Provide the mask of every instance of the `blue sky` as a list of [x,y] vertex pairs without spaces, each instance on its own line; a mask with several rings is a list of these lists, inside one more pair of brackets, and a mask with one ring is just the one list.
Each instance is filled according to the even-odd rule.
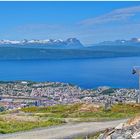
[[101,1],[95,2],[96,1],[88,2],[49,2],[0,2],[0,39],[13,39],[18,40],[25,39],[46,39],[50,38],[55,39],[66,39],[71,37],[75,37],[79,39],[83,44],[94,44],[94,43],[106,40],[124,39],[128,39],[134,37],[140,37],[140,2],[124,2],[120,1],[116,2],[99,2]]

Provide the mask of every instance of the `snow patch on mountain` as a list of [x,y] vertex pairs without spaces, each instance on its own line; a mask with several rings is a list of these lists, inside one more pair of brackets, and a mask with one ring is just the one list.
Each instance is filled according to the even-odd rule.
[[30,45],[34,46],[33,45],[37,47],[38,46],[42,46],[47,48],[47,47],[68,48],[76,48],[83,47],[83,46],[79,40],[75,38],[68,38],[67,40],[57,39],[59,40],[54,39],[50,39],[40,40],[36,39],[28,40],[27,39],[21,40],[0,40],[0,46],[14,46],[12,45],[17,46],[15,45],[20,46],[32,46]]

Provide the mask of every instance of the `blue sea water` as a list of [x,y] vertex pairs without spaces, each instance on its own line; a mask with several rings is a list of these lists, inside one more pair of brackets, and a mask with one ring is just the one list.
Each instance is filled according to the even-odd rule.
[[140,65],[140,57],[125,57],[121,58],[117,58],[95,59],[82,59],[60,60],[0,60],[0,81],[24,80],[41,81],[52,81],[65,82],[75,84],[83,88],[95,88],[99,86],[108,86],[120,88],[137,88],[138,86],[138,76],[136,75],[132,75],[132,67],[138,65]]

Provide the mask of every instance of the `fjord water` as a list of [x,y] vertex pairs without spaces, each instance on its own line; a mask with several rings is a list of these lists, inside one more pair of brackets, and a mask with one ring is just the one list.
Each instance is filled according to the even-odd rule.
[[94,59],[82,59],[60,60],[0,60],[0,80],[3,81],[21,80],[42,81],[46,81],[63,82],[75,84],[83,88],[95,88],[99,86],[108,86],[120,88],[137,88],[138,86],[138,78],[136,75],[132,75],[132,67],[138,65],[140,65],[140,57],[124,57],[122,58],[116,58]]

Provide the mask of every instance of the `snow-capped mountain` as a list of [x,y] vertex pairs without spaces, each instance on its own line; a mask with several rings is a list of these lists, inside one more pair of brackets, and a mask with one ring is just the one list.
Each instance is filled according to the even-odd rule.
[[12,40],[0,40],[0,44],[20,44],[21,42],[22,41]]
[[62,39],[54,40],[53,39],[39,40],[35,39],[31,40],[24,39],[24,40],[0,40],[0,46],[4,46],[2,47],[6,46],[10,47],[15,46],[23,47],[24,46],[29,47],[27,46],[32,47],[41,47],[46,48],[44,47],[49,48],[49,47],[53,48],[51,47],[56,48],[54,47],[61,48],[76,48],[83,47],[83,46],[79,40],[75,38],[69,38],[66,40],[60,40]]
[[98,44],[99,45],[119,45],[132,46],[140,46],[140,38],[132,38],[129,40],[121,40],[109,41],[105,41]]

